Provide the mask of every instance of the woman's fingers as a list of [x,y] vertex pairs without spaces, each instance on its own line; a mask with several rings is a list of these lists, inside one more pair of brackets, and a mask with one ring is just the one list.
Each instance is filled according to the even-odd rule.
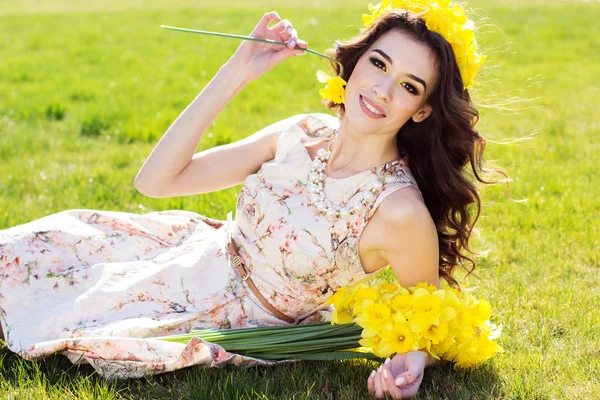
[[[287,43],[287,47],[291,49],[296,49],[296,46],[306,48],[308,47],[307,42],[298,38],[298,33],[291,23],[288,19],[281,19],[278,13],[274,11],[264,14],[257,27],[254,33],[255,33],[259,30],[270,31],[278,35],[281,42]],[[268,28],[269,23],[273,20],[278,21],[272,28]],[[264,34],[259,35],[263,36]]]
[[290,38],[288,42],[288,46],[293,49],[294,48],[296,47],[298,40],[298,34],[296,29],[292,29],[291,37]]
[[374,384],[374,377],[376,373],[375,369],[370,375],[367,381],[368,390],[371,394],[372,393],[375,391]]
[[290,21],[286,19],[283,19],[273,26],[270,30],[275,33],[280,35],[280,36],[283,41],[287,41],[291,35],[292,33],[293,27]]
[[288,44],[288,48],[293,49],[300,43],[304,43],[306,48],[307,46],[305,41],[301,41],[298,37],[298,33],[289,20],[285,19],[272,27],[271,30],[279,35],[281,41]]
[[273,11],[272,12],[266,13],[259,22],[258,27],[259,28],[264,29],[268,29],[269,22],[273,20],[280,21],[281,21],[281,19],[277,12]]
[[403,373],[398,377],[395,379],[399,381],[399,384],[403,377],[405,384],[411,384],[415,382],[420,376],[423,372],[423,371],[419,366],[412,364],[411,364],[406,372]]
[[374,382],[375,396],[378,398],[383,398],[384,394],[383,389],[381,383],[381,371],[383,368],[383,366],[380,366],[376,373],[374,377]]
[[382,374],[382,380],[385,388],[385,392],[391,395],[393,399],[402,399],[402,391],[395,385],[393,376],[389,370],[384,367]]

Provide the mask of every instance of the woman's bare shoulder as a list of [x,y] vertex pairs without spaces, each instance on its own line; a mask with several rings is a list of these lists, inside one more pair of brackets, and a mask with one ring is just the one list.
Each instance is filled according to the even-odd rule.
[[418,189],[412,186],[406,186],[388,195],[381,203],[377,211],[384,220],[394,220],[397,222],[408,218],[417,220],[424,223],[430,222],[433,223],[433,221],[422,196]]
[[383,259],[388,263],[403,286],[409,287],[419,282],[428,282],[437,284],[438,280],[439,249],[438,232],[430,213],[417,189],[409,186],[390,194],[380,205],[378,221],[378,228],[380,232],[378,246]]
[[398,249],[400,243],[418,243],[420,247],[429,248],[438,246],[437,231],[435,224],[428,210],[418,189],[411,186],[406,186],[388,195],[381,203],[368,224],[369,230],[372,234],[369,241],[369,248],[378,250],[383,252]]

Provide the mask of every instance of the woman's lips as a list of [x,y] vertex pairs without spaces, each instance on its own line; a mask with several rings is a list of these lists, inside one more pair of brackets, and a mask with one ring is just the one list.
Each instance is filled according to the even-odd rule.
[[[385,117],[385,114],[383,110],[378,106],[374,104],[366,98],[361,95],[359,95],[359,101],[361,109],[370,117],[376,119],[380,119]],[[382,114],[380,115],[375,113],[368,109],[363,102],[363,100],[369,104],[370,106],[374,108]]]

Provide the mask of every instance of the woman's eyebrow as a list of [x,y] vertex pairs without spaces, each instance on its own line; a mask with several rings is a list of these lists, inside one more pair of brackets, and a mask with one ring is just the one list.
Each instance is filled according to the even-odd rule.
[[[388,61],[391,65],[393,64],[392,60],[386,53],[379,49],[374,49],[373,51],[378,53]],[[422,84],[424,88],[425,91],[426,89],[426,82],[422,79],[412,74],[408,73],[407,74],[407,75],[416,81]]]

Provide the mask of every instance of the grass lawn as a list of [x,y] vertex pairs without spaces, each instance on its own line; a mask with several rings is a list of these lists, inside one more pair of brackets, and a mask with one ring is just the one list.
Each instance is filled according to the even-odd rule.
[[[481,113],[478,131],[489,140],[484,158],[508,171],[513,180],[509,187],[514,197],[528,202],[512,202],[501,185],[481,188],[484,202],[477,250],[491,250],[467,279],[458,274],[462,285],[477,288],[474,295],[489,299],[493,307],[493,321],[505,325],[500,341],[505,351],[480,368],[465,373],[444,365],[428,369],[417,399],[592,399],[600,392],[600,260],[600,192],[598,175],[600,88],[600,2],[594,1],[475,0],[468,3],[486,20],[479,41],[489,58],[472,96]],[[143,213],[156,210],[183,209],[222,219],[234,208],[239,187],[207,195],[157,199],[145,197],[132,186],[135,175],[166,129],[235,51],[239,41],[161,30],[162,24],[248,35],[265,11],[275,10],[290,19],[311,48],[322,52],[337,39],[355,35],[368,2],[332,0],[249,1],[235,0],[221,4],[200,0],[105,0],[99,3],[70,0],[0,0],[0,230],[67,209],[85,208]],[[149,378],[109,383],[98,377],[90,366],[73,366],[63,355],[28,363],[3,347],[0,351],[0,399],[368,399],[366,380],[375,363],[366,361],[306,362],[275,368],[191,368]],[[323,58],[309,54],[286,61],[241,92],[215,121],[197,151],[244,138],[267,124],[298,113],[327,111],[320,103],[315,70],[328,68]],[[512,138],[530,137],[515,144],[501,144]]]

